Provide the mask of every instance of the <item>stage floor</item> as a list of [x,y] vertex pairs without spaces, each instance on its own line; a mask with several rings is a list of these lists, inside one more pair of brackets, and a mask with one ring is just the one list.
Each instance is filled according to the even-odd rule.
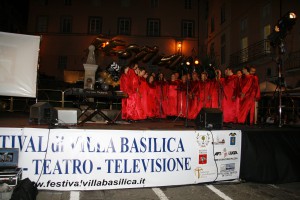
[[[32,128],[62,128],[85,129],[103,129],[126,130],[206,130],[203,128],[197,128],[194,120],[187,120],[183,118],[161,119],[150,119],[132,122],[121,121],[117,121],[113,124],[108,124],[103,121],[91,122],[87,122],[82,125],[57,125],[39,124],[30,122],[30,116],[29,112],[14,112],[0,111],[0,127],[19,128],[29,127]],[[300,124],[290,125],[285,125],[279,128],[277,124],[258,124],[254,125],[230,124],[223,124],[222,130],[240,130],[250,132],[265,132],[283,132],[298,131],[300,127]]]

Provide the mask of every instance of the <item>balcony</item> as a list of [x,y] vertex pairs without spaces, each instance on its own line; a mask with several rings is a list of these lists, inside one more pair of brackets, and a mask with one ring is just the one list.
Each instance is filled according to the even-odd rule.
[[248,46],[248,47],[241,50],[230,55],[230,61],[229,65],[234,68],[236,68],[251,62],[253,62],[259,59],[265,58],[270,56],[273,55],[272,48],[271,48],[269,40],[263,40]]
[[295,51],[297,52],[293,52],[289,54],[287,59],[284,64],[285,64],[285,71],[287,72],[291,72],[300,71],[300,51]]

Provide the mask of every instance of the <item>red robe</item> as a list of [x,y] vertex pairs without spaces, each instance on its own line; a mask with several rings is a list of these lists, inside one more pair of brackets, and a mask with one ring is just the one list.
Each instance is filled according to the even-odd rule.
[[177,108],[178,116],[181,117],[185,118],[187,113],[186,108],[187,105],[186,104],[187,101],[186,100],[187,84],[182,82],[181,81],[178,87],[177,106]]
[[168,92],[167,97],[168,95],[168,104],[167,115],[170,116],[176,116],[178,115],[177,108],[177,97],[178,89],[177,91],[179,81],[169,81],[168,86]]
[[196,81],[192,81],[190,82],[189,93],[189,97],[188,104],[189,102],[188,109],[188,119],[194,119],[194,112],[196,112],[198,106],[198,102],[197,95],[199,91],[198,92],[198,88],[199,80],[194,80]]
[[211,87],[210,85],[211,102],[211,108],[221,108],[222,103],[222,99],[223,93],[222,83],[221,83],[223,79],[218,80],[214,79],[210,81]]
[[168,106],[168,102],[167,98],[168,92],[168,85],[167,81],[157,81],[155,82],[156,88],[156,101],[157,99],[156,107],[157,105],[156,112],[157,110],[156,116],[159,118],[166,118]]
[[237,121],[237,97],[238,81],[238,77],[235,75],[225,77],[222,82],[224,94],[223,95],[222,103],[223,117],[223,122],[226,123],[236,123]]
[[147,109],[147,116],[150,118],[155,118],[157,115],[157,101],[156,90],[156,86],[153,82],[152,84],[148,83],[147,82],[148,86],[148,92],[147,92],[148,94],[147,99],[148,97],[147,104],[148,104]]
[[[127,74],[123,73],[120,77],[120,90],[128,94],[128,72]],[[122,113],[122,119],[126,120],[128,119],[127,112],[127,98],[122,98],[122,109],[121,107]]]
[[256,123],[255,120],[255,102],[259,100],[260,100],[261,97],[260,90],[258,77],[255,75],[253,75],[253,86],[252,86],[253,88],[251,94],[250,93],[251,99],[252,97],[254,101],[254,105],[253,103],[252,106],[250,110],[250,124]]
[[[248,115],[255,104],[254,97],[252,96],[254,87],[253,88],[253,84],[254,80],[253,75],[243,75],[240,81],[241,93],[245,95],[243,97],[241,94],[240,101],[238,116],[238,123],[245,123]],[[253,119],[250,118],[250,124],[253,124]]]
[[133,69],[129,69],[128,72],[128,94],[129,96],[127,100],[127,118],[131,120],[141,120],[146,118],[142,108],[141,101],[141,95],[139,89],[139,79]]
[[188,118],[191,119],[195,119],[202,108],[210,108],[211,106],[211,99],[210,92],[211,94],[210,87],[211,83],[208,81],[199,81],[197,85],[195,86],[191,92],[193,95],[194,93],[194,98],[196,98],[197,104],[196,102],[197,107],[190,112]]
[[146,114],[145,118],[149,116],[147,116],[148,110],[147,111],[148,107],[148,91],[149,87],[147,82],[145,78],[143,77],[139,77],[139,81],[140,83],[139,87],[139,91],[141,99],[141,103],[142,109],[144,113],[145,116]]

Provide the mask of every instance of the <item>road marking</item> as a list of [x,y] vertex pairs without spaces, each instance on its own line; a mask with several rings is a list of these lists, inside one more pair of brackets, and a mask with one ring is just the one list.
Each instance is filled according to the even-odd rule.
[[212,185],[206,185],[206,187],[207,187],[215,193],[220,197],[225,200],[233,200],[231,198],[216,188]]
[[158,188],[152,188],[152,189],[159,198],[161,200],[169,200],[162,190]]
[[70,200],[79,200],[80,198],[80,192],[78,191],[70,191]]

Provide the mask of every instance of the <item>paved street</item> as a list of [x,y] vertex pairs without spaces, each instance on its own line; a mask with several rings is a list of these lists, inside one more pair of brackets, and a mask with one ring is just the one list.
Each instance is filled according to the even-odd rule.
[[85,200],[169,200],[194,200],[198,199],[205,200],[218,200],[222,199],[231,200],[229,199],[238,200],[252,199],[259,200],[293,200],[300,199],[300,183],[293,183],[273,185],[274,184],[261,184],[246,182],[241,183],[227,183],[205,184],[172,187],[154,188],[128,189],[93,191],[75,191],[69,192],[47,191],[39,191],[37,198],[37,200]]

